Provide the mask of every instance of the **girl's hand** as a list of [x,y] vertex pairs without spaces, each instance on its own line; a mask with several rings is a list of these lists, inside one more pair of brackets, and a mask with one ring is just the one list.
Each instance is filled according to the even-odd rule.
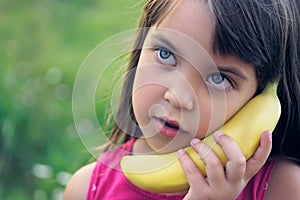
[[220,161],[214,152],[206,145],[198,139],[192,139],[191,145],[199,154],[200,158],[206,163],[206,167],[207,177],[204,177],[192,160],[189,158],[188,154],[183,151],[178,152],[180,153],[179,160],[187,177],[190,187],[188,192],[184,199],[187,200],[206,199],[223,200],[229,200],[236,199],[248,182],[259,170],[264,164],[270,153],[272,145],[271,135],[271,131],[265,131],[261,137],[260,145],[252,157],[246,161],[245,158],[237,144],[228,136],[219,132],[214,133],[214,137],[217,142],[222,148],[228,160],[224,169]]

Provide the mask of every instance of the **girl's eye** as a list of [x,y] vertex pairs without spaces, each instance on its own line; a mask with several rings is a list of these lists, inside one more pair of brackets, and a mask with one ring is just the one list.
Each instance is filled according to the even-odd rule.
[[173,53],[170,51],[166,49],[162,48],[159,48],[155,50],[158,61],[162,64],[167,65],[175,66],[177,63],[177,61],[175,57],[174,53]]
[[228,78],[224,75],[220,73],[212,73],[207,79],[208,84],[214,87],[219,90],[224,90],[228,89],[232,87],[232,84],[229,78]]

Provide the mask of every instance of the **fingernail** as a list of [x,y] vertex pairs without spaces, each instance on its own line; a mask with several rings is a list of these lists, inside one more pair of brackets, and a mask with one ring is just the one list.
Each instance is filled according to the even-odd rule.
[[272,131],[269,131],[268,135],[269,133],[269,140],[272,141]]
[[192,138],[191,145],[193,145],[197,144],[201,142],[198,138],[194,138],[193,140]]
[[185,150],[183,149],[179,149],[178,151],[178,155],[179,157],[183,155],[185,152]]
[[221,136],[225,134],[221,131],[217,131],[214,133],[214,137],[217,142]]

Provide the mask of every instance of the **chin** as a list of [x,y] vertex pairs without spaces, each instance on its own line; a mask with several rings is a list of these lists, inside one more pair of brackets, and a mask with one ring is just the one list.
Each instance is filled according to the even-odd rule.
[[189,144],[189,142],[183,142],[183,141],[181,138],[180,141],[174,139],[167,141],[162,140],[164,139],[157,139],[160,140],[156,142],[152,140],[153,141],[149,141],[150,143],[150,145],[155,152],[159,154],[164,154],[174,152],[180,149],[187,147]]

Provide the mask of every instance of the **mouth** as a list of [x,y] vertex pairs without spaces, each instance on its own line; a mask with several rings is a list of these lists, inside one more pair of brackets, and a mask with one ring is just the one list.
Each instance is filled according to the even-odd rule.
[[183,132],[180,127],[180,125],[177,121],[161,118],[154,118],[154,121],[157,128],[160,134],[164,136],[169,138],[173,138],[177,136],[176,135],[182,132]]
[[172,129],[179,130],[179,123],[175,121],[160,119],[159,119],[163,124],[164,122],[164,125]]

